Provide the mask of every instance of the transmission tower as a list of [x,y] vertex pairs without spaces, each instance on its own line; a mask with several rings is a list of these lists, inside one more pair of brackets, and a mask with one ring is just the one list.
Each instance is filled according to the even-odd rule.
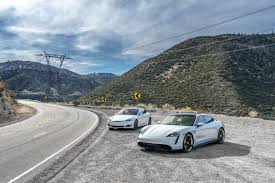
[[[66,58],[67,59],[72,59],[71,57],[67,57],[66,54],[55,54],[47,53],[44,49],[43,53],[37,54],[35,56],[44,57],[47,63],[49,71],[47,85],[46,93],[50,93],[50,89],[52,85],[53,84],[57,81],[58,92],[62,91],[61,90],[60,72],[63,64]],[[58,72],[56,76],[53,75],[52,68],[50,66],[50,61],[53,57],[53,59],[57,59],[61,62],[59,64],[59,68]]]
[[63,64],[65,59],[72,59],[71,57],[67,57],[66,54],[53,54],[47,53],[44,49],[43,54],[42,53],[38,54],[36,54],[36,56],[45,57],[46,60],[48,65],[50,65],[50,60],[51,58],[58,59],[59,59],[60,63],[59,68],[61,68]]

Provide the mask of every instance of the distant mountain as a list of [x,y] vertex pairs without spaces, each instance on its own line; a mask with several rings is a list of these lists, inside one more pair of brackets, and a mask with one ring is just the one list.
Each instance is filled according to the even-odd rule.
[[[275,45],[264,48],[254,49],[247,49],[257,46],[268,44],[275,44],[275,34],[257,35],[245,35],[225,34],[227,35],[207,36],[193,38],[176,45],[162,53],[152,58],[146,60],[120,77],[105,85],[97,88],[90,94],[93,98],[92,103],[96,103],[99,95],[107,95],[109,104],[127,104],[134,103],[133,95],[134,91],[139,90],[142,92],[142,98],[140,102],[145,103],[151,103],[160,106],[168,103],[178,108],[188,106],[194,109],[200,109],[219,113],[223,113],[235,115],[246,115],[250,111],[257,111],[260,116],[267,118],[275,117]],[[242,51],[234,51],[232,50],[245,49]]]
[[110,81],[118,77],[117,75],[110,73],[90,73],[92,74],[88,74],[87,76],[92,79],[96,81],[97,83],[102,84],[108,83]]
[[10,120],[15,119],[16,112],[15,111],[15,105],[17,104],[15,99],[15,95],[12,91],[8,90],[6,84],[2,81],[0,79],[0,123],[2,123]]
[[45,98],[45,96],[50,100],[63,100],[79,98],[80,96],[85,94],[96,87],[106,83],[110,81],[116,77],[116,75],[108,73],[95,73],[87,75],[81,75],[73,72],[66,69],[60,69],[52,66],[46,65],[40,63],[27,61],[14,61],[10,62],[0,63],[0,77],[7,82],[8,87],[12,90],[16,92],[18,98],[24,98],[37,99],[41,100]]

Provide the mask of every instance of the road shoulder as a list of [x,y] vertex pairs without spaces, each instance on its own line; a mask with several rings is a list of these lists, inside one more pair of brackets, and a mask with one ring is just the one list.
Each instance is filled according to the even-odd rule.
[[52,179],[57,175],[71,163],[75,159],[83,152],[84,152],[87,147],[94,143],[95,139],[103,132],[105,126],[106,125],[102,124],[102,120],[103,116],[98,112],[93,110],[89,110],[82,108],[77,108],[79,109],[89,111],[97,115],[98,119],[98,123],[94,130],[92,131],[86,136],[78,142],[75,144],[69,149],[63,153],[57,158],[44,168],[42,169],[35,175],[29,180],[25,181],[29,183],[43,182],[47,182]]

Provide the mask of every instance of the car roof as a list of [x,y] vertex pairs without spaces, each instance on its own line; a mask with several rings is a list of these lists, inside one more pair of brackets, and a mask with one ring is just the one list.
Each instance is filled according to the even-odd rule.
[[198,114],[194,112],[179,112],[171,115],[186,115],[195,116]]
[[122,109],[136,109],[138,110],[143,109],[143,108],[132,107],[129,107],[125,108]]

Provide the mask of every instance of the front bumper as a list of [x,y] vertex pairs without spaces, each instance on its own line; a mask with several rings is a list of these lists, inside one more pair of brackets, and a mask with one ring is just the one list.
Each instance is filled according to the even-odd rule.
[[151,138],[139,137],[143,135],[140,135],[137,140],[137,144],[141,147],[145,148],[149,148],[165,150],[178,150],[182,149],[182,139],[179,135],[179,137],[166,137],[162,139],[157,139]]
[[133,121],[129,121],[128,123],[128,121],[124,121],[118,122],[111,121],[107,123],[109,129],[110,128],[116,128],[114,129],[121,128],[134,128],[134,123]]

